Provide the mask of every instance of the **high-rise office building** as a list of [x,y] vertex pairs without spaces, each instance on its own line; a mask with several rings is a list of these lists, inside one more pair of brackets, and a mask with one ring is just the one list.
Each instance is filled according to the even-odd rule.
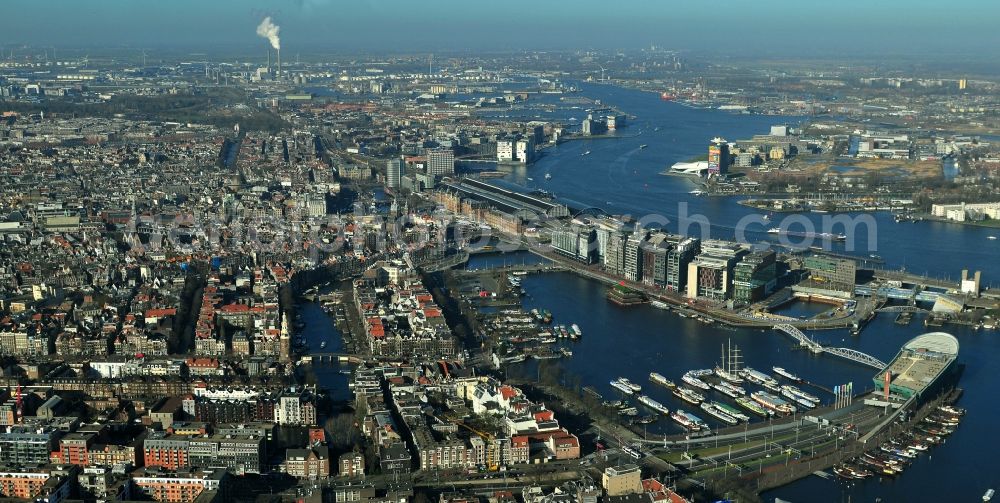
[[393,189],[400,187],[400,182],[402,177],[405,172],[404,162],[402,158],[395,158],[387,161],[386,174],[386,187]]
[[708,175],[723,175],[727,173],[730,162],[729,147],[725,139],[717,137],[710,142],[708,153]]
[[687,275],[688,265],[700,251],[700,239],[696,238],[681,237],[678,241],[669,251],[667,255],[666,288],[668,290],[678,292],[683,292],[687,283]]
[[454,153],[451,149],[443,148],[429,149],[426,151],[427,161],[427,174],[435,176],[446,176],[454,174],[454,162],[455,160]]
[[645,239],[645,232],[638,231],[629,236],[625,246],[624,276],[629,281],[636,282],[641,281],[643,270],[643,255],[642,244]]
[[754,251],[745,257],[734,267],[734,287],[733,298],[738,302],[749,304],[763,299],[773,291],[776,283],[776,256],[774,251],[770,250]]

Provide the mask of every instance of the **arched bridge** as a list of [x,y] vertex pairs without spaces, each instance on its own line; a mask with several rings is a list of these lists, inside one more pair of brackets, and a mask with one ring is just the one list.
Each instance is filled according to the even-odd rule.
[[881,370],[885,368],[887,364],[876,358],[859,351],[848,348],[838,348],[826,347],[811,339],[794,326],[787,324],[782,324],[774,326],[774,328],[791,336],[797,340],[801,345],[807,348],[814,353],[827,353],[857,362]]

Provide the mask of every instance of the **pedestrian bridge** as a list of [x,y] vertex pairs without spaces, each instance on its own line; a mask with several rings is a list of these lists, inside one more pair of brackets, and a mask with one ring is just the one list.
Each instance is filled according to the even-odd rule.
[[778,324],[774,328],[791,336],[797,340],[801,346],[805,347],[814,353],[827,353],[861,363],[880,370],[885,368],[887,364],[876,358],[856,350],[848,348],[838,348],[826,347],[813,340],[807,336],[797,328],[788,324]]

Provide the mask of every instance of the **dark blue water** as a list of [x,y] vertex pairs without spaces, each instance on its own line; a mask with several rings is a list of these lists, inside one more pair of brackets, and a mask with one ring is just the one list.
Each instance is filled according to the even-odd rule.
[[771,312],[795,318],[804,317],[808,318],[825,312],[835,308],[829,304],[796,300],[795,300],[771,310]]
[[[697,187],[690,179],[658,174],[673,164],[706,154],[709,141],[716,136],[737,140],[768,132],[770,125],[799,123],[800,118],[732,114],[724,111],[691,108],[660,100],[657,94],[600,85],[582,84],[582,93],[637,117],[628,127],[620,131],[622,138],[568,141],[546,150],[541,159],[530,166],[516,166],[505,181],[524,188],[549,190],[561,200],[576,207],[597,207],[614,214],[624,214],[639,218],[652,215],[666,217],[668,230],[702,236],[702,227],[696,224],[679,229],[680,216],[687,215],[689,222],[701,214],[708,220],[708,234],[715,238],[736,239],[739,221],[759,213],[737,204],[733,197],[693,197],[689,192]],[[871,214],[847,214],[839,217],[859,219],[854,231],[842,224],[823,225],[839,215],[809,213],[792,215],[774,214],[770,223],[755,221],[745,227],[744,240],[753,243],[778,243],[766,230],[783,223],[795,230],[803,230],[802,224],[811,226],[808,230],[849,234],[847,243],[828,243],[791,239],[791,245],[816,245],[866,256],[873,253],[882,256],[892,268],[904,267],[912,272],[956,279],[963,268],[984,271],[984,284],[1000,284],[1000,278],[987,269],[1000,259],[1000,241],[989,241],[986,236],[997,234],[997,230],[937,222],[896,223],[888,211]],[[543,179],[546,173],[553,175],[550,180]]]
[[[571,141],[547,150],[541,160],[531,166],[515,168],[507,182],[531,189],[544,188],[575,207],[599,207],[612,213],[636,216],[659,214],[670,218],[668,229],[677,231],[678,216],[683,212],[707,216],[711,237],[733,239],[738,222],[754,212],[730,198],[694,197],[688,193],[695,187],[690,180],[657,174],[671,164],[704,154],[709,140],[716,135],[735,140],[766,131],[772,124],[797,122],[795,118],[736,115],[712,110],[698,110],[660,101],[655,94],[584,84],[584,94],[638,116],[626,132],[639,136],[612,140]],[[796,350],[790,338],[772,331],[733,330],[688,319],[647,306],[622,309],[606,301],[603,285],[565,272],[529,276],[522,282],[529,295],[525,306],[552,310],[556,323],[578,323],[585,336],[572,346],[574,357],[562,361],[565,368],[608,396],[613,396],[609,381],[619,376],[628,377],[670,408],[681,406],[666,391],[648,382],[648,373],[656,371],[676,381],[685,370],[710,367],[720,359],[720,344],[730,340],[741,347],[747,364],[765,370],[776,364],[827,387],[853,381],[856,387],[869,388],[874,370],[848,361]],[[777,497],[790,501],[875,501],[977,501],[988,487],[1000,487],[1000,471],[993,469],[993,454],[1000,444],[991,426],[1000,409],[993,392],[999,370],[1000,332],[977,332],[957,325],[943,328],[957,337],[961,345],[959,361],[967,366],[960,385],[967,391],[960,404],[970,410],[957,432],[894,480],[845,483],[811,477],[763,494],[768,502]],[[831,249],[883,256],[888,267],[955,279],[963,268],[984,270],[984,284],[997,283],[996,266],[1000,261],[1000,243],[985,239],[997,230],[934,222],[895,223],[889,213],[868,214],[873,232],[863,227],[845,244],[834,244]],[[919,316],[908,326],[899,326],[890,314],[877,316],[859,337],[842,330],[811,333],[820,342],[854,348],[888,361],[906,341],[926,331]],[[764,228],[782,222],[779,214],[774,221],[745,234],[750,242],[771,242]],[[822,231],[823,219],[833,216],[814,213],[792,216]],[[677,431],[665,424],[657,426],[666,432]]]
[[[298,306],[298,313],[305,326],[300,332],[305,339],[311,351],[324,352],[340,352],[343,348],[343,340],[340,332],[334,324],[332,319],[323,309],[319,303],[311,302],[304,302]],[[314,365],[314,369],[318,382],[331,396],[335,400],[347,400],[353,397],[348,385],[349,376],[341,372],[351,369],[349,365],[334,363],[324,363]],[[320,349],[320,344],[324,341],[328,344],[325,348]]]

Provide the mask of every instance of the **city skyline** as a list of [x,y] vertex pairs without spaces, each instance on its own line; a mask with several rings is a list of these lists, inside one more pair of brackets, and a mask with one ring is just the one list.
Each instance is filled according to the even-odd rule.
[[590,1],[541,5],[518,0],[498,10],[491,5],[444,0],[426,7],[400,1],[343,3],[324,0],[224,2],[201,3],[190,0],[153,4],[118,0],[79,2],[56,0],[45,7],[25,6],[8,15],[2,25],[5,43],[73,47],[126,46],[194,49],[212,53],[212,49],[252,48],[256,42],[254,28],[267,15],[280,25],[289,53],[325,51],[484,51],[643,48],[651,45],[680,50],[796,56],[830,56],[852,51],[861,59],[873,54],[902,55],[990,57],[988,49],[1000,45],[1000,35],[989,29],[990,21],[1000,15],[1000,6],[991,2],[972,0],[947,4],[929,1],[868,3],[854,0],[839,3],[836,9],[781,0],[750,3],[723,0],[708,6],[695,2],[660,4],[633,1],[619,2],[611,10],[602,2]]

